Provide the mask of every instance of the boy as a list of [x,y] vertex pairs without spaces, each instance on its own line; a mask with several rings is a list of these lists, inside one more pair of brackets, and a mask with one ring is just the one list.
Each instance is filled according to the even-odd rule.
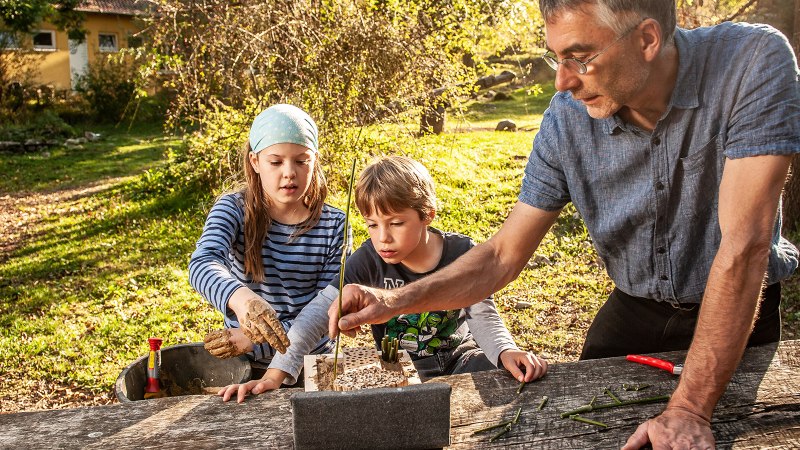
[[[444,267],[469,250],[474,244],[470,238],[459,234],[444,232],[429,226],[436,214],[436,197],[430,173],[419,162],[403,156],[384,157],[364,169],[355,188],[355,203],[366,222],[370,238],[348,258],[345,271],[345,284],[356,283],[379,288],[396,288],[426,276]],[[384,324],[371,326],[377,348],[385,335],[399,339],[401,347],[408,352],[422,379],[438,376],[494,369],[501,364],[519,381],[530,381],[542,377],[547,371],[547,362],[530,352],[519,350],[498,314],[492,299],[488,298],[468,308],[445,311],[431,311],[419,314],[400,314]],[[303,364],[303,357],[327,330],[328,308],[338,295],[338,282],[334,282],[301,311],[288,335],[292,344],[285,355],[276,355],[271,365],[288,373],[285,383],[293,385]],[[238,390],[238,401],[242,402],[247,392],[260,393],[275,386],[256,379],[238,389],[231,389],[223,397],[225,401]]]

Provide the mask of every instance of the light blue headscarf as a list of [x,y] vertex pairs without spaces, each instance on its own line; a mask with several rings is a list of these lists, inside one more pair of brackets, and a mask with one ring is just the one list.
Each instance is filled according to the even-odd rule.
[[249,133],[249,141],[252,152],[257,153],[272,145],[282,143],[291,143],[305,146],[318,154],[318,128],[312,118],[304,111],[294,106],[287,104],[276,104],[261,112],[254,120]]

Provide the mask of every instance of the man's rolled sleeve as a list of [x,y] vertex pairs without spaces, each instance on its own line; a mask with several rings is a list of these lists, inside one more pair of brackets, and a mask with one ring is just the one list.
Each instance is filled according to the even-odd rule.
[[751,59],[741,80],[727,133],[725,156],[733,159],[757,155],[787,155],[800,152],[800,87],[797,62],[788,40],[774,29],[768,28],[767,32],[758,35],[759,39],[754,44],[753,54],[758,56]]
[[[558,124],[550,108],[544,114],[541,127],[534,140],[533,148],[530,154],[524,173],[521,190],[518,198],[520,202],[548,211],[554,211],[563,208],[570,200],[569,192],[561,162],[556,152],[556,147],[552,144],[552,139],[556,134]],[[554,98],[554,102],[558,100]]]

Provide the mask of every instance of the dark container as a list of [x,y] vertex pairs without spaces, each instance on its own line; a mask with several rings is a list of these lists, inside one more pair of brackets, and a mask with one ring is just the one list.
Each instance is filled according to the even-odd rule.
[[[243,383],[249,381],[251,377],[251,367],[246,355],[227,359],[220,359],[213,356],[204,348],[203,343],[190,343],[161,348],[161,380],[169,379],[171,383],[186,391],[198,386],[209,387],[220,387],[236,383]],[[148,354],[137,359],[122,371],[115,384],[115,390],[116,396],[121,403],[143,400],[147,377],[147,368]]]
[[295,393],[289,398],[292,406],[294,446],[295,450],[316,449],[424,449],[441,448],[450,445],[450,408],[451,386],[445,383],[430,382],[401,387],[364,389],[352,391],[319,391]]

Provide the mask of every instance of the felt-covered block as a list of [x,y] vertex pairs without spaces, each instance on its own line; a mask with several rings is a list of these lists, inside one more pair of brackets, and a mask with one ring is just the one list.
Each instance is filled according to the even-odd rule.
[[350,391],[320,391],[296,393],[291,396],[293,423],[294,445],[296,449],[328,448],[367,449],[382,448],[425,449],[445,447],[450,444],[450,404],[451,386],[445,383],[431,382],[395,388],[379,388]]

